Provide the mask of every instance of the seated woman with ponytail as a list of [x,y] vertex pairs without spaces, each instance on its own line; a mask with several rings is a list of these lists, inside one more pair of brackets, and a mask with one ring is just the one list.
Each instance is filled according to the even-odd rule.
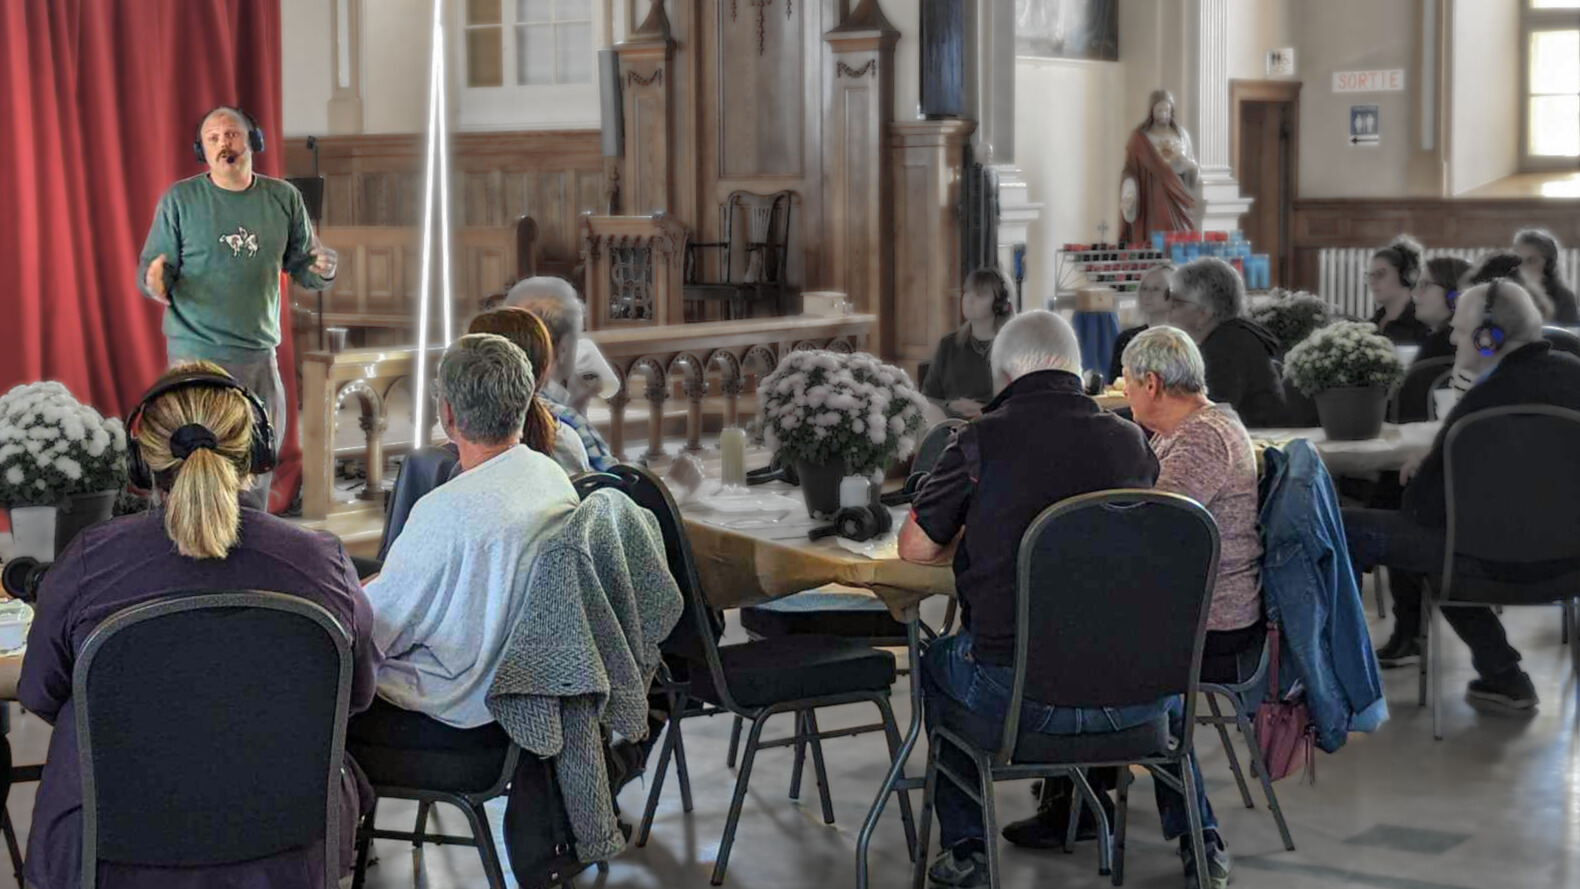
[[[335,536],[306,530],[240,503],[253,475],[267,471],[272,435],[260,403],[215,364],[198,362],[174,366],[155,386],[130,418],[131,447],[151,476],[154,506],[146,513],[115,519],[82,531],[55,561],[40,589],[17,694],[23,705],[55,727],[35,802],[26,865],[27,885],[48,889],[77,887],[81,876],[83,814],[72,684],[75,662],[86,639],[103,620],[128,607],[167,596],[214,590],[268,591],[297,596],[327,609],[352,636],[354,663],[350,712],[366,710],[374,696],[373,614],[348,557]],[[222,866],[167,869],[100,863],[101,885],[144,887],[266,886],[316,888],[323,882],[323,847],[317,844],[264,859]],[[354,827],[373,795],[349,756],[341,772],[339,862],[349,872]]]
[[1370,319],[1381,334],[1396,344],[1420,344],[1431,334],[1428,325],[1417,318],[1412,293],[1421,276],[1423,259],[1423,246],[1407,235],[1401,235],[1387,246],[1374,253],[1366,279],[1378,309]]

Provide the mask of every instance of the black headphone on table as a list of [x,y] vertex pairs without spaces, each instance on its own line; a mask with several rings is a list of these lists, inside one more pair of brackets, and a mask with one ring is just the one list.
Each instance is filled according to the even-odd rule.
[[810,539],[815,540],[835,535],[859,542],[864,542],[885,534],[893,528],[893,518],[888,508],[880,504],[841,508],[835,514],[831,525],[811,530],[808,535]]
[[1491,357],[1500,349],[1505,339],[1505,331],[1493,321],[1493,309],[1500,278],[1489,281],[1484,306],[1484,315],[1481,324],[1471,334],[1473,344],[1482,357]]
[[[127,418],[126,425],[128,444],[128,476],[132,485],[143,490],[153,490],[155,482],[154,475],[142,456],[137,437],[144,411],[159,398],[172,392],[192,388],[212,388],[238,391],[249,402],[253,415],[253,425],[249,474],[262,475],[275,469],[274,432],[264,404],[255,394],[229,376],[202,371],[175,375],[156,383],[144,396]],[[205,439],[212,447],[213,433],[200,426],[181,427],[172,436],[172,441],[185,434],[195,437],[200,446]]]
[[197,161],[206,163],[207,159],[202,140],[202,125],[215,113],[222,110],[231,111],[243,118],[247,126],[246,135],[248,145],[253,154],[262,153],[265,149],[264,133],[257,125],[250,114],[237,106],[219,105],[210,110],[199,120],[192,144],[192,148]]

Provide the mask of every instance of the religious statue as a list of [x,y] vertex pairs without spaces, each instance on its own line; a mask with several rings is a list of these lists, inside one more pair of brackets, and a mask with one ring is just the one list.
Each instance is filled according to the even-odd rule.
[[1132,133],[1127,141],[1120,195],[1121,216],[1120,241],[1137,245],[1149,241],[1153,231],[1182,231],[1194,229],[1197,200],[1198,165],[1194,158],[1189,133],[1175,121],[1176,104],[1170,91],[1160,89],[1152,92],[1148,99],[1149,115]]

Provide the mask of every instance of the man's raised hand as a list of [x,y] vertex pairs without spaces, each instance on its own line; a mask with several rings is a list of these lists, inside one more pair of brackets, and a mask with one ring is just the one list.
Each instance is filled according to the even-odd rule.
[[146,272],[145,279],[147,290],[153,297],[162,304],[168,306],[170,302],[165,282],[165,276],[166,254],[160,254],[150,262]]

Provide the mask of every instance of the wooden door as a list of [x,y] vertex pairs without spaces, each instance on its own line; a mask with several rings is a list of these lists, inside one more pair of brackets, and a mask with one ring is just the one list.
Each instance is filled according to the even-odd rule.
[[1299,94],[1301,83],[1281,81],[1231,81],[1232,132],[1231,137],[1232,166],[1242,194],[1254,199],[1251,208],[1242,219],[1242,229],[1256,252],[1269,255],[1271,284],[1289,287],[1293,277],[1293,206],[1298,194]]

